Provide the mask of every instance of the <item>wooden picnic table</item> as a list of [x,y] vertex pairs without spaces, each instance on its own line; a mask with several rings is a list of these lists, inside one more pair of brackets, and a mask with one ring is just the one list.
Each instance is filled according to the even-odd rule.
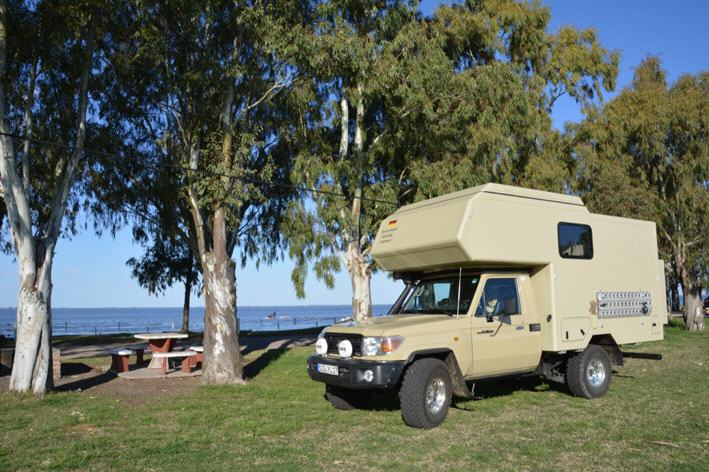
[[[169,333],[149,333],[135,334],[134,337],[148,342],[150,346],[150,350],[154,353],[158,352],[162,353],[171,352],[177,339],[184,339],[188,337],[188,335],[183,333]],[[164,364],[168,362],[167,358],[157,358],[153,356],[149,365],[148,366],[149,369],[158,369],[163,370]]]

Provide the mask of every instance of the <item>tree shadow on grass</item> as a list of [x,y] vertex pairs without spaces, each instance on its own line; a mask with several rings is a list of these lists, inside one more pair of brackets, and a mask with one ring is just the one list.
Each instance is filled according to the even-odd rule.
[[280,358],[287,351],[288,343],[278,348],[267,350],[260,355],[255,359],[244,366],[244,378],[247,380],[251,380],[260,374],[266,367]]
[[90,366],[84,363],[76,362],[62,362],[61,366],[61,370],[62,376],[69,376],[85,374],[91,371],[92,369]]
[[55,387],[55,390],[61,392],[80,390],[84,391],[110,381],[116,378],[116,374],[109,371],[102,373],[97,373],[97,375],[89,377],[85,377],[71,382],[61,384]]

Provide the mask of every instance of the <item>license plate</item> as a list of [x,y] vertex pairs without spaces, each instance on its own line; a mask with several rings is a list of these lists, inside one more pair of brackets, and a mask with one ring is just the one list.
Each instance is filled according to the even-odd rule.
[[339,372],[338,366],[332,365],[321,364],[317,364],[317,368],[318,372],[330,375],[338,376]]

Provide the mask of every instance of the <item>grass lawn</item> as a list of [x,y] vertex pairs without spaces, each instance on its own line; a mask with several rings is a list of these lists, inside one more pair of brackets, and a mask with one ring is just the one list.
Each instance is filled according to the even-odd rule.
[[[533,378],[479,383],[475,392],[483,399],[456,403],[443,426],[426,432],[404,426],[395,402],[382,396],[371,409],[348,412],[335,411],[323,398],[323,385],[308,379],[304,362],[312,349],[296,348],[271,355],[271,362],[243,387],[202,387],[184,396],[140,404],[128,404],[108,395],[95,395],[89,390],[79,393],[54,393],[43,399],[0,393],[0,470],[357,470],[599,470],[709,470],[709,333],[691,334],[669,327],[663,342],[625,348],[629,351],[663,353],[663,361],[627,359],[625,367],[617,369],[608,396],[592,401],[570,397],[563,388]],[[140,383],[135,381],[136,395],[140,395]]]

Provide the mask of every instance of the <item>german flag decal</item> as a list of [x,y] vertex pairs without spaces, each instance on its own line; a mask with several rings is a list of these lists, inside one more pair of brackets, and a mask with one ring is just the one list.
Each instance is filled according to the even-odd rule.
[[390,220],[388,223],[388,227],[391,228],[395,228],[397,225],[397,220]]

